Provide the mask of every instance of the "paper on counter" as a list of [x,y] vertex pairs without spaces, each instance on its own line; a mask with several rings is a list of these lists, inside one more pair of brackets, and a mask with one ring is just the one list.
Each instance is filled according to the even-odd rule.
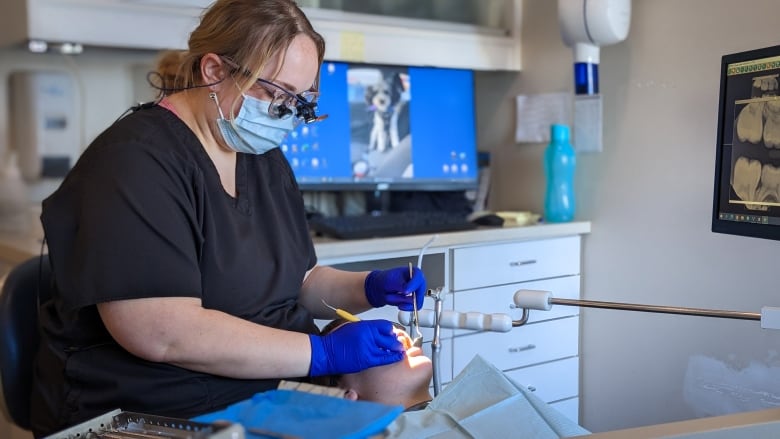
[[517,114],[515,140],[519,143],[545,143],[550,141],[550,125],[555,124],[571,125],[572,113],[572,95],[568,93],[549,93],[545,94],[521,95],[516,96]]

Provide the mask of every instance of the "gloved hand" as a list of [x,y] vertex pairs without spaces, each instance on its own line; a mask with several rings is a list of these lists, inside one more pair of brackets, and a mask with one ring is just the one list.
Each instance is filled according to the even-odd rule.
[[427,290],[426,280],[420,268],[413,267],[413,277],[409,279],[409,267],[400,267],[392,269],[371,271],[366,278],[364,286],[366,296],[370,304],[375,308],[387,305],[397,306],[402,311],[413,311],[412,301],[412,292],[416,292],[417,308],[421,309],[424,302],[425,294]]
[[311,349],[311,357],[310,376],[316,376],[354,373],[372,367],[394,363],[401,360],[404,356],[404,349],[393,330],[392,323],[386,320],[364,320],[345,324],[329,334],[323,335],[310,335]]

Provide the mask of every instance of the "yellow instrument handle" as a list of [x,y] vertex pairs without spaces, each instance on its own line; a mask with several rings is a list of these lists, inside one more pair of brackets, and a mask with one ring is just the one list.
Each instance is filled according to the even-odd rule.
[[344,310],[340,309],[336,309],[335,311],[337,315],[343,318],[348,321],[352,322],[356,322],[360,321],[360,319],[354,315]]
[[334,307],[329,304],[323,299],[321,299],[323,304],[327,307],[331,309],[340,317],[350,322],[357,322],[361,320],[354,315],[342,309]]

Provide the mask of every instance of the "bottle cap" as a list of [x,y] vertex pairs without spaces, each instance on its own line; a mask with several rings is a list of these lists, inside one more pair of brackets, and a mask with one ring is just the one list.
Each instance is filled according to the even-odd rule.
[[559,124],[552,124],[551,127],[551,140],[558,141],[568,141],[569,137],[569,128],[567,125]]

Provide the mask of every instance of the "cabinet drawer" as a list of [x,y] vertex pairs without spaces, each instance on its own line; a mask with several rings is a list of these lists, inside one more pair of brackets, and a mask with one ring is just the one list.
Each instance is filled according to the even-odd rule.
[[506,370],[578,355],[578,343],[579,317],[568,317],[561,319],[529,324],[515,328],[506,333],[481,332],[477,334],[454,337],[453,347],[455,355],[453,361],[453,374],[457,375],[477,353],[501,370]]
[[469,247],[453,249],[452,276],[451,287],[454,291],[555,277],[580,273],[580,236],[558,238]]
[[[495,313],[501,313],[509,315],[513,320],[519,320],[522,316],[522,310],[514,307],[513,298],[516,291],[520,289],[542,290],[551,291],[556,298],[579,299],[580,283],[580,275],[538,281],[526,282],[458,292],[454,293],[454,310],[463,313],[472,311],[490,314]],[[555,305],[548,311],[530,310],[529,323],[569,316],[579,315],[579,308],[573,306]],[[460,329],[455,331],[455,335],[466,335],[474,331]],[[515,327],[513,331],[520,329]]]
[[562,360],[509,371],[504,373],[518,384],[525,386],[540,398],[547,403],[577,396],[579,391],[579,357],[573,357]]
[[575,423],[579,424],[579,398],[572,398],[569,399],[550,404],[550,406],[558,411]]

